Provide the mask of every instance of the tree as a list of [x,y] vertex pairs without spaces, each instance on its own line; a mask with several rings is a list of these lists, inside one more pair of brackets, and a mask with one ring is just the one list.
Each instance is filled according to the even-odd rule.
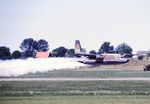
[[96,53],[96,51],[94,50],[92,50],[88,53],[93,54],[95,55]]
[[66,57],[74,57],[75,55],[75,50],[73,49],[68,49],[66,53]]
[[41,40],[38,40],[37,45],[37,51],[44,51],[45,52],[49,50],[49,46],[47,41],[43,39],[39,39]]
[[33,50],[37,49],[37,41],[36,41],[31,38],[27,38],[26,40],[25,38],[21,44],[20,49],[21,47],[21,50],[25,52],[26,51],[35,51]]
[[26,38],[28,39],[24,39],[23,42],[22,42],[20,47],[23,52],[23,56],[26,58],[30,57],[34,57],[37,51],[44,51],[45,52],[49,50],[49,46],[47,41],[43,39],[38,40],[38,42],[35,40],[31,38]]
[[17,59],[21,57],[21,52],[17,50],[13,52],[11,56],[12,58]]
[[10,55],[11,57],[10,49],[8,47],[2,46],[0,48],[0,59],[5,60],[6,59],[10,59],[11,58]]
[[32,51],[25,51],[23,55],[24,55],[25,58],[31,57],[35,57],[36,53]]
[[127,44],[126,43],[122,43],[120,44],[116,47],[115,52],[121,54],[121,55],[130,54],[128,55],[132,54],[132,50],[133,51],[131,47]]
[[57,57],[64,57],[66,52],[67,52],[68,48],[67,50],[66,48],[62,46],[58,48],[57,48],[52,51],[52,56]]
[[24,39],[23,42],[22,42],[20,47],[22,51],[23,51],[25,56],[23,57],[34,57],[35,53],[37,49],[37,45],[38,45],[37,41],[36,41],[31,38],[26,38],[28,39]]
[[111,43],[109,42],[104,42],[101,46],[99,50],[99,52],[100,54],[105,53],[113,53],[114,51],[114,46],[110,46]]

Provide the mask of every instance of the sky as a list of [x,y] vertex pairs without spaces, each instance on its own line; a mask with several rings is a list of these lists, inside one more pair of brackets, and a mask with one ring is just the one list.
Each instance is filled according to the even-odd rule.
[[107,41],[111,42],[112,45],[116,46],[121,43],[126,43],[133,48],[134,52],[141,50],[150,50],[150,43],[149,39],[150,31],[150,0],[0,0],[0,46],[5,46],[9,47],[11,51],[20,50],[20,45],[22,41],[26,38],[32,38],[36,40],[45,39],[49,44],[50,51],[61,46],[65,46],[67,48],[74,48],[75,40],[78,39],[80,40],[82,47],[89,51],[93,49],[97,51],[100,47],[103,42]]

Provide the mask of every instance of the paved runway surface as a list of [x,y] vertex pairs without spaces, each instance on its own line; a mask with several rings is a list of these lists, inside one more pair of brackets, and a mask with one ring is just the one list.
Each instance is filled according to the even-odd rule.
[[149,81],[150,83],[150,78],[149,77],[145,78],[137,77],[138,78],[135,77],[133,78],[0,78],[0,81]]

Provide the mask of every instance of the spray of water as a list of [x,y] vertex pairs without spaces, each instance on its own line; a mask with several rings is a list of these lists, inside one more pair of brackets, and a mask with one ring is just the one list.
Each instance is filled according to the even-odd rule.
[[83,67],[86,65],[81,63],[80,63],[75,60],[77,59],[67,58],[45,58],[34,59],[28,58],[30,59],[23,60],[19,59],[15,60],[4,61],[0,61],[0,76],[16,76],[26,74],[30,72],[34,73],[38,71],[41,72],[43,72],[53,70],[70,69],[76,68]]

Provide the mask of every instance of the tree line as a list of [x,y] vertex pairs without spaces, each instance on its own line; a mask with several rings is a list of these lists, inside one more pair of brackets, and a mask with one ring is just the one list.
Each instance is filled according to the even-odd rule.
[[[35,40],[32,38],[27,38],[23,40],[20,46],[21,51],[17,50],[16,50],[11,53],[9,47],[4,46],[0,46],[0,59],[4,60],[9,59],[16,59],[21,58],[25,59],[23,58],[35,57],[37,52],[47,52],[49,49],[49,45],[47,41],[45,39]],[[127,57],[131,57],[132,56],[132,52],[133,50],[128,44],[124,43],[119,44],[115,49],[114,46],[109,42],[103,42],[103,43],[100,47],[97,53],[95,50],[92,50],[88,53],[92,54],[96,54],[109,53],[118,53],[122,55],[127,55]],[[75,50],[73,49],[68,49],[63,46],[61,46],[53,50],[52,51],[50,55],[50,57],[74,57],[75,55]],[[86,52],[86,49],[81,49],[85,52]]]

